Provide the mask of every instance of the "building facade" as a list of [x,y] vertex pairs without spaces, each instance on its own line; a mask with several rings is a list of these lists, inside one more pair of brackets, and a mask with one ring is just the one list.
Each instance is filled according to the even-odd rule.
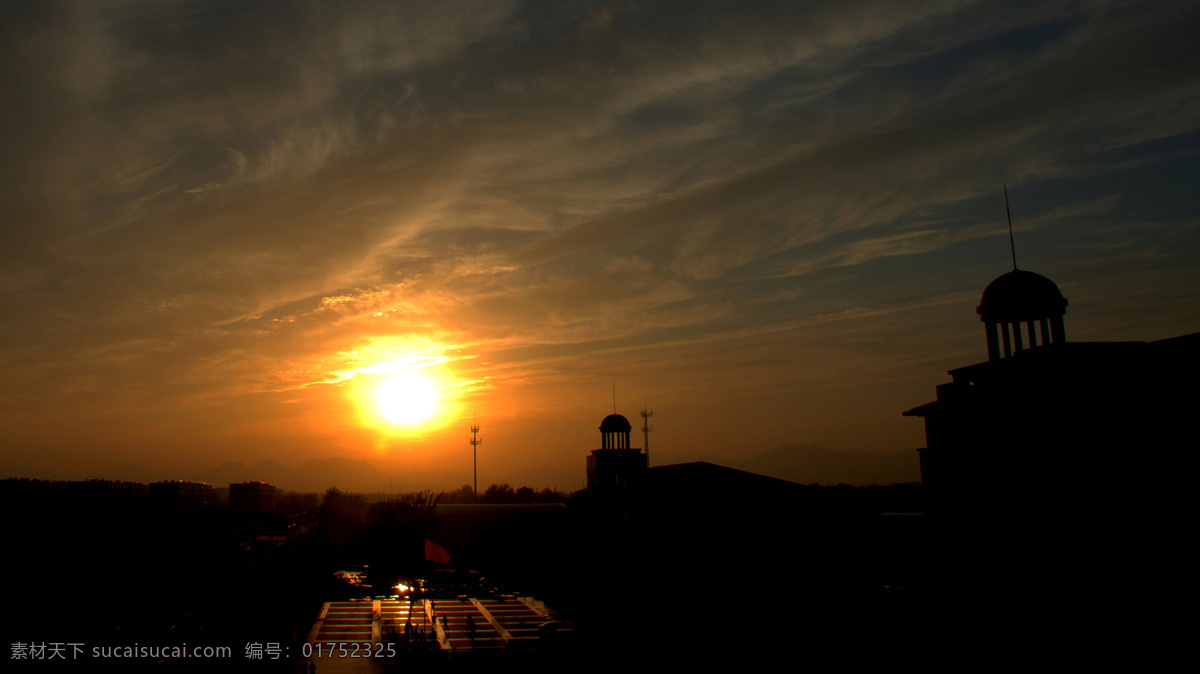
[[149,485],[149,502],[152,507],[167,511],[182,511],[186,512],[197,511],[216,505],[217,499],[215,488],[207,484],[195,482],[174,480],[155,482]]
[[236,512],[252,514],[261,514],[275,510],[277,488],[273,485],[259,481],[250,481],[245,483],[231,483],[229,489],[230,509]]

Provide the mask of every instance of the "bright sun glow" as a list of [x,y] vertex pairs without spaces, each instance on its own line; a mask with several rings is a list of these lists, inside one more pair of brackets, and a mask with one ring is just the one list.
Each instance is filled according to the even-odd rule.
[[426,420],[436,412],[439,395],[434,384],[429,378],[415,374],[396,374],[387,378],[375,390],[376,409],[381,416],[392,424],[403,426],[411,426]]
[[337,378],[333,383],[343,385],[356,406],[361,424],[375,431],[382,438],[418,438],[438,432],[462,417],[462,397],[465,383],[459,380],[451,363],[456,359],[444,354],[445,348],[429,344],[396,344],[383,340],[377,340],[352,351],[340,353],[345,359],[345,369],[333,371]]

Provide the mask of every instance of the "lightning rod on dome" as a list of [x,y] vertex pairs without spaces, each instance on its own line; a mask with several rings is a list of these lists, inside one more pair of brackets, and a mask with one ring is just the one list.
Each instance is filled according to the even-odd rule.
[[1013,236],[1011,217],[1011,212],[1007,194],[1006,183],[1003,183],[1006,206],[1006,212],[1008,220],[1008,226],[1010,238],[1010,248],[1013,264],[1013,270],[1017,271],[1017,264],[1015,254],[1015,244]]

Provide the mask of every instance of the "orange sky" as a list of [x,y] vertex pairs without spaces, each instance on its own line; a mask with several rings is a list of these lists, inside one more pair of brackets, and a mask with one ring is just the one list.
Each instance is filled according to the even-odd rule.
[[[1196,9],[1187,3],[1032,4],[999,11],[986,3],[769,3],[674,10],[656,3],[533,7],[507,2],[385,3],[366,1],[289,7],[113,2],[2,9],[9,99],[2,113],[0,299],[0,477],[193,477],[224,462],[298,464],[331,456],[366,461],[399,483],[456,487],[470,480],[470,418],[482,424],[481,480],[576,488],[617,384],[617,408],[637,425],[644,400],[655,410],[654,463],[701,457],[733,462],[787,443],[888,453],[922,446],[923,427],[899,412],[931,399],[946,370],[984,358],[983,332],[974,310],[984,285],[1010,267],[1001,183],[1008,183],[1021,266],[1056,280],[1069,300],[1068,339],[1149,341],[1200,330],[1200,253],[1195,192],[1200,118]],[[362,408],[371,388],[401,370],[429,375],[442,399],[427,423],[405,434],[379,427]]]

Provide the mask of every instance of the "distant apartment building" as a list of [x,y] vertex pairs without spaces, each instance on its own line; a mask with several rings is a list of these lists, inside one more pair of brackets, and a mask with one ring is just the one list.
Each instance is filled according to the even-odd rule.
[[10,478],[0,482],[0,489],[6,502],[31,506],[49,506],[97,508],[137,508],[146,504],[148,489],[144,483],[96,479],[84,481],[71,481]]
[[277,488],[273,485],[259,481],[251,481],[243,483],[231,483],[229,487],[229,500],[231,511],[252,514],[262,514],[276,509],[276,496]]
[[149,502],[152,507],[163,510],[196,511],[215,505],[217,501],[216,490],[211,486],[203,483],[184,481],[162,481],[149,484]]
[[140,507],[146,503],[148,495],[148,487],[145,483],[108,480],[94,479],[95,480],[67,482],[67,490],[73,500],[86,503],[111,505],[126,508]]

